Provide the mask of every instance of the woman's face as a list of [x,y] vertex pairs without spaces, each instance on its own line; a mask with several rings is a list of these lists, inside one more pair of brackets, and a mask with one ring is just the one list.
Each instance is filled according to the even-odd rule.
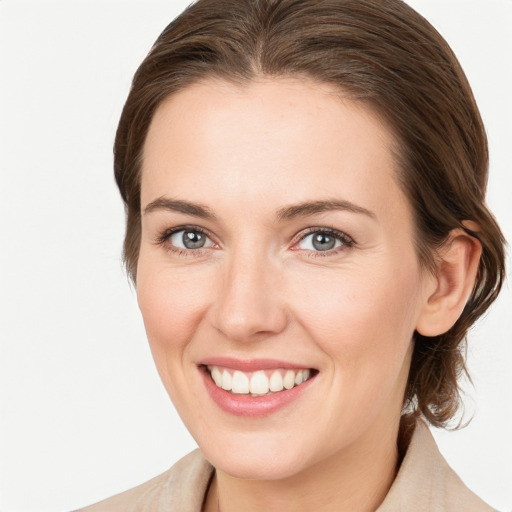
[[389,129],[370,109],[345,98],[331,86],[283,78],[263,80],[241,87],[213,80],[191,86],[164,101],[154,116],[145,145],[142,174],[142,238],[137,273],[138,298],[155,362],[164,384],[181,417],[207,458],[219,469],[239,478],[274,479],[294,475],[318,463],[373,451],[373,447],[396,434],[412,352],[412,335],[428,295],[430,278],[420,268],[414,246],[411,208],[398,184],[392,150],[395,141]]

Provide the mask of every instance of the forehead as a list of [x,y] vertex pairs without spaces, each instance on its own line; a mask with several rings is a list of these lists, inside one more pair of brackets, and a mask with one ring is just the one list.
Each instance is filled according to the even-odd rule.
[[327,196],[340,192],[349,200],[375,203],[396,200],[400,193],[397,186],[395,161],[393,149],[396,145],[394,134],[373,109],[350,99],[337,87],[304,79],[264,79],[241,86],[214,79],[191,85],[165,100],[156,111],[149,130],[144,149],[142,172],[142,204],[162,195],[188,194],[191,200],[205,201],[205,193],[219,200],[239,198],[241,203],[263,197],[282,202],[284,190],[290,202],[311,199],[308,195]]

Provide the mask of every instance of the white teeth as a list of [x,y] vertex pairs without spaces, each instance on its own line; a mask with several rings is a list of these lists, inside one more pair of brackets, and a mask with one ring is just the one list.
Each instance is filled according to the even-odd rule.
[[283,384],[283,380],[282,376],[280,372],[276,370],[271,376],[269,386],[270,391],[275,392],[282,391],[284,386]]
[[269,393],[269,380],[263,371],[256,371],[252,376],[250,380],[250,393],[255,394],[263,395]]
[[228,390],[228,391],[232,389],[232,378],[230,373],[226,370],[224,370],[222,374],[222,381],[221,386],[224,390]]
[[289,389],[293,388],[295,384],[295,374],[292,370],[288,370],[285,375],[283,381],[284,388]]
[[223,377],[222,379],[222,374],[218,368],[216,367],[214,367],[211,372],[211,375],[215,383],[218,387],[222,387]]
[[308,369],[295,370],[289,369],[288,370],[280,369],[274,370],[268,378],[269,371],[260,370],[247,374],[238,370],[232,371],[214,366],[208,366],[212,379],[218,387],[236,394],[242,394],[256,396],[261,396],[266,395],[270,392],[273,393],[291,389],[295,386],[301,384],[310,378],[312,372]]
[[232,384],[232,392],[236,394],[249,394],[249,380],[247,376],[243,372],[239,371],[235,371],[233,375]]

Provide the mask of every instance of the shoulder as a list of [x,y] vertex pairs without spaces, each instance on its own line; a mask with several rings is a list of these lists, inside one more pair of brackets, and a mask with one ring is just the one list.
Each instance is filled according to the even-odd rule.
[[213,471],[212,467],[204,458],[199,450],[195,450],[180,460],[167,471],[138,486],[97,503],[78,510],[77,512],[172,512],[186,510],[192,512],[200,512],[207,487]]
[[420,419],[416,425],[410,443],[395,480],[386,498],[377,512],[391,512],[416,510],[420,511],[437,512],[494,512],[492,508],[483,501],[468,488],[448,464],[439,451],[432,435],[426,423]]

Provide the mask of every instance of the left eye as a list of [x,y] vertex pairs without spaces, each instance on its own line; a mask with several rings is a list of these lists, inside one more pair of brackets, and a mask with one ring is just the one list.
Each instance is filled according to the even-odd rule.
[[298,248],[303,250],[322,251],[327,251],[338,248],[345,244],[344,240],[338,235],[334,233],[318,231],[319,232],[313,232],[303,237],[298,244]]
[[172,245],[178,248],[183,249],[198,249],[212,246],[213,242],[209,239],[207,235],[199,231],[193,230],[181,230],[172,234],[169,238]]

